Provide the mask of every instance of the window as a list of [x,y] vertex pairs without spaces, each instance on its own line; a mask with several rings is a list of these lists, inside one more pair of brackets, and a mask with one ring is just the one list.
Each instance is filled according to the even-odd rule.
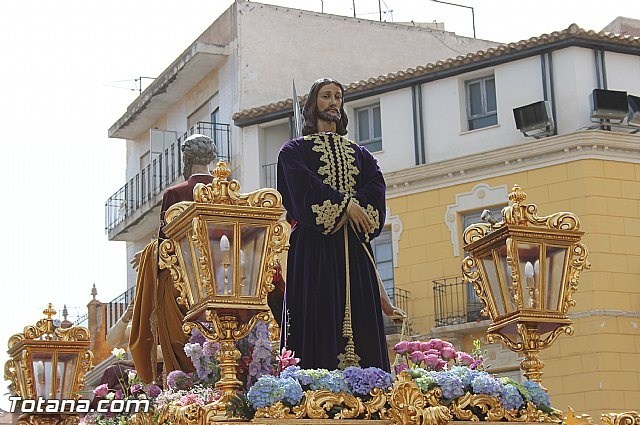
[[372,241],[372,247],[377,269],[380,275],[384,288],[392,302],[395,302],[394,297],[394,278],[393,265],[392,242],[392,235],[391,226],[385,226],[379,236]]
[[376,104],[365,107],[355,109],[356,129],[356,140],[358,144],[365,147],[371,152],[382,151],[381,119],[380,104]]
[[[479,299],[472,285],[470,284],[466,284],[466,303],[467,321],[472,322],[485,319],[480,313],[484,305]],[[481,218],[482,212],[486,209],[488,209],[493,217],[499,221],[501,220],[501,211],[504,206],[496,206],[498,207],[482,208],[484,209],[465,213],[462,218],[463,231],[470,225],[476,223],[485,223]],[[465,256],[468,254],[465,251]]]
[[474,130],[498,124],[497,123],[497,113],[496,100],[495,79],[494,75],[482,78],[468,81],[465,83],[466,89],[468,130]]

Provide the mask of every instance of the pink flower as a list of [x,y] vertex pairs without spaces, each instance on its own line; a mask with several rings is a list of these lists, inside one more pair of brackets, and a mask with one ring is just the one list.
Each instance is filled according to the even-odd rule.
[[200,396],[199,394],[189,393],[186,394],[180,398],[180,406],[184,406],[192,404],[196,404],[202,406],[204,405],[204,401]]
[[436,339],[432,339],[428,342],[432,344],[432,348],[439,350],[443,347],[443,341],[439,339],[435,338]]
[[408,352],[419,351],[420,351],[420,341],[412,341],[408,342]]
[[443,347],[447,347],[454,348],[453,344],[447,341],[442,340],[442,343]]
[[432,349],[433,348],[431,343],[430,341],[428,342],[421,342],[420,346],[420,350],[424,352],[426,352]]
[[93,390],[93,392],[96,396],[100,397],[104,397],[109,391],[108,385],[106,383],[100,385]]
[[445,368],[448,364],[449,363],[443,360],[440,360],[436,366],[435,365],[435,369],[436,371],[440,371],[444,369],[446,369]]
[[470,366],[474,363],[475,359],[471,356],[468,354],[464,352],[458,352],[457,355],[457,361],[462,364],[466,366]]
[[456,352],[454,348],[444,346],[441,350],[441,355],[444,360],[448,360],[453,359],[456,357]]
[[408,369],[408,365],[404,363],[403,363],[396,365],[394,369],[396,374],[400,374],[403,370],[404,371]]
[[439,357],[441,355],[440,350],[434,349],[430,349],[424,352],[428,355],[431,354]]
[[276,356],[276,359],[278,363],[279,372],[283,371],[283,370],[289,366],[297,365],[300,361],[300,359],[295,357],[295,352],[286,349],[284,346],[281,351],[280,355]]
[[425,362],[428,367],[434,368],[438,365],[441,360],[440,357],[433,354],[427,354],[429,355],[425,355]]
[[409,342],[405,340],[398,342],[394,347],[394,351],[399,354],[403,354],[407,352],[409,348]]
[[421,351],[414,351],[409,354],[409,358],[412,362],[417,363],[419,363],[425,360],[426,359],[426,355]]

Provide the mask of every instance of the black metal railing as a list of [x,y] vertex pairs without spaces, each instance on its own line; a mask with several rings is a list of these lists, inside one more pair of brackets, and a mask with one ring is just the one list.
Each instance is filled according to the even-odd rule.
[[154,200],[156,196],[162,193],[166,187],[171,186],[180,177],[182,168],[180,147],[186,138],[197,133],[209,136],[215,141],[218,158],[229,162],[231,157],[230,134],[230,128],[229,124],[198,122],[155,158],[149,164],[133,177],[122,187],[107,199],[105,203],[105,231],[109,233],[147,203]]
[[136,288],[134,285],[105,305],[106,327],[107,331],[121,318],[130,303],[132,303],[135,297]]
[[[392,294],[388,294],[390,299],[395,306],[401,309],[408,314],[409,314],[408,308],[410,295],[410,292],[406,290],[398,288],[394,288]],[[392,321],[385,316],[384,315],[385,334],[388,335],[393,334],[397,334],[401,333],[402,328],[402,324],[397,324]]]
[[79,317],[73,322],[73,326],[79,326],[88,327],[88,314],[84,314],[84,315]]
[[277,163],[272,163],[268,164],[262,165],[264,181],[265,183],[265,187],[276,188],[277,182]]
[[478,298],[472,285],[464,282],[461,276],[456,276],[433,281],[434,298],[435,308],[435,327],[454,325],[484,320],[481,311],[484,306]]

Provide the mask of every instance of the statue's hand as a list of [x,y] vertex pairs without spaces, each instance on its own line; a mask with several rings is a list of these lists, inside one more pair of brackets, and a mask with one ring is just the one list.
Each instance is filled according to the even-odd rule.
[[130,265],[131,264],[133,269],[137,271],[139,267],[142,251],[143,250],[136,252],[130,261]]

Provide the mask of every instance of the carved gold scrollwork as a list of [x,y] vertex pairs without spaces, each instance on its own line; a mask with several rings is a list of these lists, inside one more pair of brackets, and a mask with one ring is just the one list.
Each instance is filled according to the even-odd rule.
[[483,309],[481,310],[481,314],[485,316],[489,316],[489,305],[488,300],[490,299],[482,283],[482,279],[478,267],[478,263],[475,257],[468,256],[463,260],[462,267],[462,272],[464,281],[472,285],[479,299],[484,305]]
[[4,379],[11,382],[8,387],[10,393],[19,392],[19,388],[18,381],[17,372],[15,363],[13,359],[10,359],[5,362],[4,371]]
[[272,236],[267,249],[267,257],[266,255],[267,268],[263,278],[263,283],[260,296],[264,298],[274,289],[273,280],[273,276],[275,275],[280,259],[281,253],[287,249],[290,230],[288,223],[284,222],[277,222],[272,229]]
[[443,425],[452,420],[452,416],[448,408],[440,404],[429,406],[424,396],[420,390],[407,372],[403,372],[396,377],[389,399],[390,409],[381,413],[382,418],[390,420],[396,425]]
[[172,221],[194,203],[190,201],[182,201],[172,205],[165,213],[164,219],[166,223],[170,223]]
[[490,233],[492,228],[490,224],[482,223],[476,223],[469,226],[464,230],[463,239],[465,244],[469,244],[475,241],[480,239]]
[[580,243],[573,244],[569,265],[570,270],[569,272],[568,283],[569,283],[564,295],[563,306],[563,311],[566,312],[571,307],[575,306],[575,300],[572,299],[572,295],[577,291],[580,273],[584,270],[587,270],[591,268],[591,264],[587,261],[588,254],[588,250],[584,244]]
[[182,270],[179,264],[177,256],[175,252],[175,245],[174,241],[170,239],[166,239],[159,245],[159,265],[160,269],[169,269],[175,287],[179,292],[179,297],[177,298],[177,302],[182,305],[187,305],[186,285],[182,276]]
[[617,413],[602,414],[601,421],[603,425],[640,425],[640,414],[634,411],[617,414]]
[[514,304],[515,308],[519,310],[523,309],[522,296],[520,292],[519,273],[518,267],[519,269],[518,259],[516,258],[517,250],[516,242],[511,238],[506,238],[506,260],[507,264],[511,270],[511,284],[509,288],[511,299]]
[[198,217],[194,217],[192,221],[192,239],[199,252],[198,259],[199,273],[202,286],[210,297],[216,296],[216,293],[212,283],[212,274],[208,259],[211,258],[209,254],[209,244],[207,226],[205,222]]
[[54,415],[38,414],[28,415],[30,414],[26,414],[18,417],[17,425],[75,425],[79,423],[79,416],[76,414],[66,415],[58,414]]
[[[81,353],[79,358],[80,360],[79,367],[80,371],[78,375],[78,384],[76,388],[80,391],[84,388],[85,382],[86,373],[93,369],[93,351],[86,350]],[[74,396],[78,399],[81,395],[79,393]]]
[[306,408],[305,404],[301,404],[293,407],[287,406],[280,402],[278,402],[271,406],[265,408],[261,408],[257,409],[255,416],[257,418],[289,419],[301,419],[305,417],[306,412]]

